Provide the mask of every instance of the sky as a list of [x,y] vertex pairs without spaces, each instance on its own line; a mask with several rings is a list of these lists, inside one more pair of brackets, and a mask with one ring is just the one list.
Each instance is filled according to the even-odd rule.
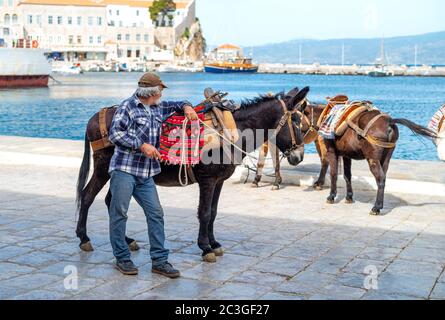
[[197,14],[202,24],[205,36],[209,45],[217,45],[228,42],[244,46],[251,46],[303,38],[310,39],[323,39],[389,37],[407,35],[412,35],[440,31],[445,31],[445,0],[439,0],[282,0],[196,0]]

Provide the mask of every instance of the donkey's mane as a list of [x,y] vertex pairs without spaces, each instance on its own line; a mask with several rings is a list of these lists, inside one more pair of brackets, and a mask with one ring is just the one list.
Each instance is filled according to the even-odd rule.
[[261,94],[257,97],[256,97],[249,99],[243,99],[241,103],[241,108],[239,109],[247,109],[256,105],[274,100],[281,98],[284,96],[284,92],[280,92],[274,95],[266,94]]

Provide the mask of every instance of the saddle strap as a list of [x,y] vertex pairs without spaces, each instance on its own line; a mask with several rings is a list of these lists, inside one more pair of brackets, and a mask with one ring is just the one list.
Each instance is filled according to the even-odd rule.
[[353,123],[351,119],[348,119],[347,122],[348,126],[352,128],[358,135],[367,140],[371,144],[379,146],[383,148],[391,149],[396,147],[395,143],[383,141],[368,134],[368,132],[371,128],[376,122],[378,120],[381,118],[386,117],[390,117],[386,114],[380,113],[370,120],[366,127],[362,130],[359,126],[354,123]]
[[108,136],[108,131],[106,123],[106,118],[107,112],[109,108],[104,108],[100,110],[99,115],[99,128],[101,135],[102,139],[91,142],[91,146],[94,152],[111,147],[114,145],[109,141]]
[[191,184],[193,184],[197,183],[196,177],[193,171],[193,167],[189,165],[187,167],[187,174],[189,178],[189,182],[190,180]]

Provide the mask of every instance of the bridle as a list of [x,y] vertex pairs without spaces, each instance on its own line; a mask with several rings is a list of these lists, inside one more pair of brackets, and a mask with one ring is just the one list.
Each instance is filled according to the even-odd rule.
[[[303,140],[304,144],[308,144],[312,143],[314,139],[318,134],[319,129],[318,124],[318,118],[316,123],[314,112],[314,106],[310,106],[310,110],[311,108],[310,119],[308,117],[304,112],[298,111],[297,112],[297,113],[300,117],[300,128],[303,133],[302,127],[303,129],[303,122],[307,123],[308,128],[305,133],[303,137]],[[306,103],[306,107],[311,105],[311,104],[306,98],[302,103]]]
[[[292,146],[285,151],[284,154],[285,157],[289,157],[291,153],[304,145],[304,143],[298,144],[296,134],[294,129],[295,127],[291,117],[295,114],[298,114],[298,108],[305,100],[301,102],[291,111],[288,110],[284,101],[280,98],[278,99],[283,109],[284,113],[279,122],[277,127],[276,127],[274,136],[277,137],[278,134],[287,123],[288,125],[289,132],[291,136],[292,142]],[[300,124],[300,131],[301,129],[301,122]]]

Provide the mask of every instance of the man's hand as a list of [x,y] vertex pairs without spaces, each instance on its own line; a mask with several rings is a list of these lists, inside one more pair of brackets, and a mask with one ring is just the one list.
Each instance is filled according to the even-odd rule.
[[151,159],[160,159],[161,157],[161,156],[158,150],[153,146],[149,144],[145,143],[141,146],[140,151],[147,157]]
[[190,106],[185,106],[184,109],[184,113],[188,120],[191,121],[196,121],[198,120],[198,116],[194,109]]

